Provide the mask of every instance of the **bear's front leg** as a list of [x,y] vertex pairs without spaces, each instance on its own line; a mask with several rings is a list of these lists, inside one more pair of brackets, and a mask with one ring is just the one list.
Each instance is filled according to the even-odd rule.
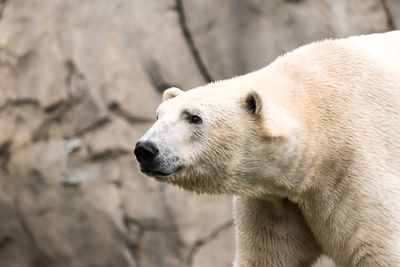
[[299,209],[295,204],[285,199],[263,200],[244,197],[237,197],[234,201],[234,205],[236,232],[236,251],[234,267],[301,267],[309,266],[321,255],[321,250],[305,222]]

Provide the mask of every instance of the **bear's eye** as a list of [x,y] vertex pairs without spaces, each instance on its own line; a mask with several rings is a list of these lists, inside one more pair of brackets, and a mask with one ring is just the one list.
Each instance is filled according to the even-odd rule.
[[191,124],[201,124],[202,122],[202,120],[200,116],[196,115],[189,115],[188,119]]

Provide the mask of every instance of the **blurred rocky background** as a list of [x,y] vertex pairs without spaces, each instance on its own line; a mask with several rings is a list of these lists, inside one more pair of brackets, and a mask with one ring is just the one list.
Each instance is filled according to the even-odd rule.
[[[135,142],[151,124],[163,90],[171,86],[187,89],[212,81],[245,73],[263,67],[279,55],[308,42],[327,38],[388,31],[400,27],[400,0],[136,0],[0,0],[0,267],[231,267],[234,245],[230,198],[225,197],[197,196],[173,187],[159,184],[139,173],[132,152]],[[317,266],[332,266],[325,260]]]

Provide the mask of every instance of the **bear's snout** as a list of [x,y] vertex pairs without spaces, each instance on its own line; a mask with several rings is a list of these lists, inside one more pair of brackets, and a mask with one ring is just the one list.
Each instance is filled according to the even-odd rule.
[[135,148],[134,153],[138,161],[141,165],[147,165],[151,164],[159,153],[159,151],[154,143],[149,141],[138,141],[136,144]]

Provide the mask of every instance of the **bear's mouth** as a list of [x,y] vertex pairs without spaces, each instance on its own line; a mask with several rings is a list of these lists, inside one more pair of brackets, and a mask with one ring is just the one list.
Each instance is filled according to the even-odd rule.
[[172,174],[173,173],[165,173],[161,171],[144,171],[142,172],[149,176],[156,177],[166,177]]
[[146,175],[154,178],[158,181],[165,181],[174,174],[178,172],[184,168],[184,166],[179,166],[174,170],[170,172],[166,172],[158,170],[144,170],[142,169],[141,171],[146,174]]

